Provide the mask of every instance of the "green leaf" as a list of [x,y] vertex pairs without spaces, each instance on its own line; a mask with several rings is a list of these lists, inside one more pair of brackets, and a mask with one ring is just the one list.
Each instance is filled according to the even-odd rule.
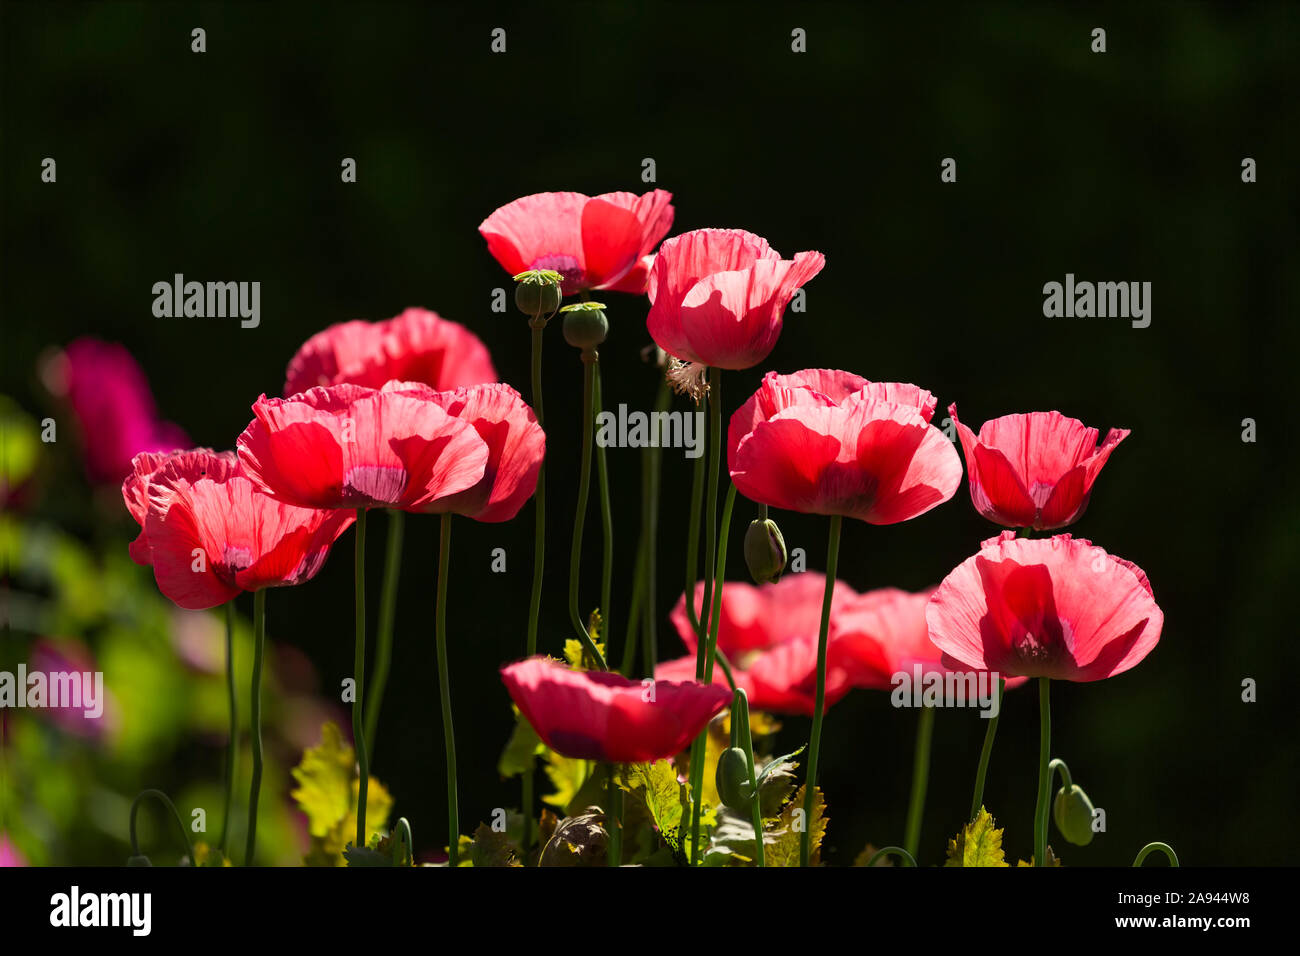
[[508,779],[531,771],[535,765],[537,757],[547,749],[529,723],[516,708],[513,708],[515,716],[515,726],[498,762],[498,772],[503,779]]
[[517,859],[506,832],[497,832],[485,824],[480,823],[473,835],[473,842],[469,852],[470,864],[475,867],[518,867],[523,866]]
[[[803,807],[806,791],[806,785],[799,788],[794,797],[781,812],[776,826],[768,830],[765,836],[765,864],[770,867],[795,867],[799,865],[802,832],[796,830],[794,824]],[[827,823],[824,798],[820,790],[815,788],[811,818],[803,822],[811,834],[810,864],[817,865],[819,861],[819,849],[825,834]]]
[[[305,862],[313,866],[345,866],[348,861],[344,851],[356,837],[356,808],[360,785],[353,748],[344,741],[339,727],[330,721],[321,726],[322,743],[306,750],[301,761],[291,773],[299,785],[290,794],[307,817],[311,846]],[[367,807],[367,842],[386,835],[387,818],[392,806],[392,798],[382,784],[372,776],[369,780]]]
[[[620,784],[627,791],[640,797],[647,809],[655,829],[675,854],[689,855],[690,802],[688,785],[680,782],[673,763],[667,759],[653,762],[626,765]],[[705,803],[701,816],[701,835],[705,835],[707,827],[711,829],[716,820],[716,811]]]
[[1008,867],[1002,847],[1003,829],[996,828],[994,818],[982,805],[974,821],[967,824],[949,843],[945,867]]

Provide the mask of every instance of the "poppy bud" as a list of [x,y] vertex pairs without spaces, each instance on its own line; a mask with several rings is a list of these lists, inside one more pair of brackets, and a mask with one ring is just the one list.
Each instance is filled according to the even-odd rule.
[[1092,829],[1093,805],[1086,793],[1078,786],[1072,784],[1068,787],[1063,787],[1057,792],[1053,806],[1053,815],[1057,828],[1068,842],[1083,847],[1091,842],[1094,834]]
[[593,350],[605,340],[608,330],[608,323],[602,304],[594,302],[581,302],[563,308],[564,318],[562,329],[565,340],[572,346],[585,352]]
[[744,544],[744,557],[753,580],[759,584],[778,581],[785,568],[788,555],[782,534],[777,524],[769,518],[752,520],[746,533]]
[[517,284],[515,296],[516,305],[523,313],[532,317],[553,314],[560,306],[562,298],[561,287],[562,277],[559,273],[549,270],[529,270],[513,277]]
[[715,775],[715,783],[722,803],[733,810],[748,811],[751,803],[752,789],[747,757],[745,751],[738,747],[732,747],[725,750],[720,754]]

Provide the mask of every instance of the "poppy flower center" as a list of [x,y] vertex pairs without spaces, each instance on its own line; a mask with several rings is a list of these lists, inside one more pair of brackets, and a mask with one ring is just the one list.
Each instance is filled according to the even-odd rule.
[[405,469],[395,467],[360,465],[350,469],[345,476],[343,486],[343,497],[351,504],[359,505],[370,504],[389,505],[397,503],[400,499],[408,481],[408,475]]
[[574,730],[555,730],[550,734],[554,751],[577,758],[597,760],[603,759],[604,751],[603,742],[598,738]]
[[237,573],[253,565],[253,557],[251,549],[227,543],[224,547],[222,554],[220,566],[213,569],[219,578],[228,583],[233,583],[234,577]]

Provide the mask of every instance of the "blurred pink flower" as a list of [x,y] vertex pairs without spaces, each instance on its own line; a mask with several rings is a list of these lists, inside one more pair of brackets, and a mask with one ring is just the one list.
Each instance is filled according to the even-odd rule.
[[120,483],[130,471],[133,456],[142,452],[169,451],[191,445],[184,431],[174,424],[160,420],[147,380],[138,364],[124,345],[80,337],[44,366],[43,375],[47,388],[70,404],[80,434],[88,477],[95,483]]
[[28,865],[26,860],[9,839],[7,833],[0,831],[0,868],[13,867],[24,867]]

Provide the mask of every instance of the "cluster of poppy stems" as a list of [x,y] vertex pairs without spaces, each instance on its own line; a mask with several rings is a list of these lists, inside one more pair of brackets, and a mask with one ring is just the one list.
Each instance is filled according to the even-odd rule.
[[[965,459],[972,503],[982,516],[1010,529],[984,542],[934,589],[916,594],[888,587],[860,594],[835,577],[844,517],[880,526],[913,519],[954,497],[963,473],[955,444],[931,422],[937,398],[915,384],[873,382],[839,369],[769,373],[722,430],[723,371],[754,368],[772,352],[791,298],[825,266],[818,251],[783,258],[761,237],[738,229],[700,229],[665,240],[675,215],[670,194],[658,189],[642,195],[547,193],[523,197],[495,211],[478,227],[492,255],[516,281],[516,301],[532,330],[532,404],[498,378],[486,347],[465,327],[415,307],[383,322],[346,321],[312,336],[289,362],[282,398],[259,397],[235,450],[137,454],[121,490],[141,529],[130,557],[152,569],[161,592],[184,609],[227,607],[241,591],[254,593],[253,760],[245,862],[253,862],[261,774],[260,703],[267,589],[310,581],[342,533],[355,524],[355,690],[351,719],[359,773],[356,846],[365,846],[368,763],[390,665],[404,514],[441,516],[434,627],[447,765],[449,864],[457,865],[459,826],[446,619],[453,515],[483,522],[509,522],[535,497],[535,552],[524,657],[499,673],[519,712],[554,753],[608,765],[608,862],[621,863],[621,765],[677,758],[689,748],[690,864],[699,864],[705,741],[710,721],[731,706],[733,754],[718,763],[723,802],[752,810],[759,866],[764,852],[748,709],[811,716],[803,812],[812,815],[824,715],[851,688],[887,689],[900,671],[989,673],[999,691],[1038,677],[1042,723],[1033,862],[1045,865],[1050,782],[1058,771],[1067,785],[1057,797],[1057,826],[1075,843],[1092,835],[1073,807],[1092,808],[1060,760],[1050,760],[1050,680],[1097,681],[1134,667],[1158,642],[1164,617],[1139,567],[1071,534],[1035,535],[1068,526],[1083,514],[1099,472],[1128,431],[1112,429],[1107,435],[1054,411],[1006,415],[972,432],[949,406]],[[688,654],[657,662],[654,606],[659,462],[654,448],[644,450],[642,524],[627,642],[619,671],[607,664],[612,572],[612,524],[604,449],[592,445],[601,399],[599,353],[609,322],[591,292],[644,294],[651,304],[645,324],[664,361],[657,407],[667,408],[671,388],[709,406],[708,452],[694,463],[683,593],[670,618]],[[541,358],[545,328],[557,314],[584,367],[581,458],[570,558],[568,616],[584,651],[580,667],[537,653],[546,519]],[[786,574],[786,547],[769,508],[829,517],[827,571]],[[374,674],[366,685],[366,515],[375,508],[390,514]],[[594,458],[603,512],[600,614],[580,615],[578,580]],[[737,493],[759,506],[743,546],[756,585],[722,580]],[[889,849],[915,864],[933,707],[923,707],[905,847]],[[989,720],[970,812],[978,814],[997,721]],[[232,801],[236,691],[232,681],[226,827]],[[531,845],[532,774],[523,779],[524,851]],[[730,479],[718,517],[722,450]],[[808,827],[801,838],[800,864],[812,863]],[[643,631],[641,675],[635,676],[637,631]],[[702,526],[704,574],[698,581]]]

